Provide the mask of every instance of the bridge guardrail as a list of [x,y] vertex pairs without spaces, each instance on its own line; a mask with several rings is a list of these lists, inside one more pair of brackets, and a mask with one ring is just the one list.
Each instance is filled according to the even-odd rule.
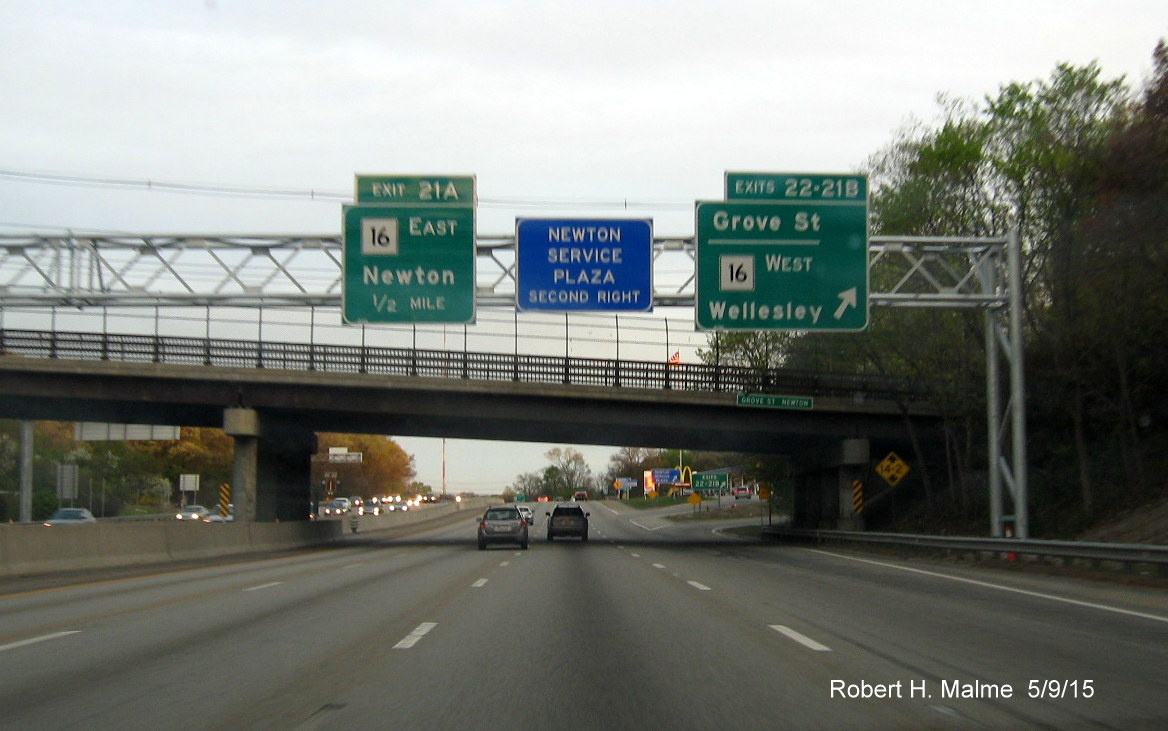
[[392,375],[595,386],[739,393],[774,393],[824,397],[863,398],[922,402],[930,400],[929,390],[902,379],[872,374],[827,373],[789,369],[759,369],[737,366],[639,361],[482,352],[450,351],[314,343],[270,342],[128,334],[0,329],[0,354],[14,354],[32,358],[98,360]]
[[1151,566],[1159,576],[1168,576],[1168,545],[1112,543],[1001,538],[959,537],[907,534],[788,528],[784,527],[763,527],[763,538],[777,541],[792,541],[822,543],[858,543],[906,548],[939,550],[950,552],[997,556],[1015,554],[1020,556],[1053,557],[1090,562],[1095,565],[1101,562],[1119,563],[1129,569],[1139,565]]

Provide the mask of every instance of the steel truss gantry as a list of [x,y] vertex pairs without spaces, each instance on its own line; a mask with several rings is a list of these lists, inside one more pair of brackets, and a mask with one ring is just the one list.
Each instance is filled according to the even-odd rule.
[[[342,295],[342,241],[340,235],[123,235],[6,235],[0,237],[0,310],[29,308],[188,307],[340,307]],[[1000,238],[873,236],[869,246],[869,272],[880,271],[880,281],[896,282],[868,296],[875,307],[977,309],[984,311],[991,534],[1028,538],[1025,403],[1023,365],[1021,257],[1018,235]],[[653,243],[653,302],[658,307],[693,307],[695,303],[695,247],[693,238],[656,238]],[[516,284],[516,243],[513,235],[479,235],[476,239],[476,305],[487,307],[514,307]],[[1005,497],[1008,493],[1013,513],[1005,512]]]

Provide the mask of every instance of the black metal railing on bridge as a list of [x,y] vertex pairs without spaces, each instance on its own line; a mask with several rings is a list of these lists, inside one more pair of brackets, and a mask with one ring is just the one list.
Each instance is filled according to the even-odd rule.
[[663,362],[344,345],[338,344],[245,341],[212,338],[0,329],[0,353],[34,358],[115,361],[391,375],[594,386],[827,397],[837,397],[920,402],[930,400],[927,391],[905,380],[878,375],[846,374],[702,364],[671,364]]

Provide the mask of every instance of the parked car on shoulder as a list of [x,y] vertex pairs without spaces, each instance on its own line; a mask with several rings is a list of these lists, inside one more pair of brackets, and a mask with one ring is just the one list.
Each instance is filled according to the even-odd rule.
[[95,523],[96,519],[88,509],[80,508],[60,508],[53,513],[43,524],[50,527],[54,526],[75,525],[89,523]]
[[518,509],[513,506],[496,506],[486,510],[479,522],[478,531],[478,550],[484,550],[488,544],[501,542],[506,543],[518,543],[523,550],[528,549],[529,535],[528,524]]
[[583,541],[588,541],[588,518],[591,514],[586,512],[578,505],[571,503],[556,505],[553,511],[545,513],[549,518],[547,525],[547,541],[551,542],[554,538],[571,537],[579,537]]

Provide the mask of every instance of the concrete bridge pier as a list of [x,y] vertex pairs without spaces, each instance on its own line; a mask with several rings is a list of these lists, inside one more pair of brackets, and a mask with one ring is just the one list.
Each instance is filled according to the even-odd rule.
[[856,512],[853,502],[854,482],[865,480],[868,470],[870,445],[868,439],[843,439],[828,451],[821,465],[795,476],[795,505],[793,525],[799,528],[816,528],[860,531],[864,529],[862,513]]
[[235,443],[232,482],[232,496],[235,520],[269,522],[308,520],[311,509],[311,456],[316,450],[315,434],[312,430],[282,421],[269,414],[262,414],[254,409],[238,407],[224,409],[224,432],[233,438]]

